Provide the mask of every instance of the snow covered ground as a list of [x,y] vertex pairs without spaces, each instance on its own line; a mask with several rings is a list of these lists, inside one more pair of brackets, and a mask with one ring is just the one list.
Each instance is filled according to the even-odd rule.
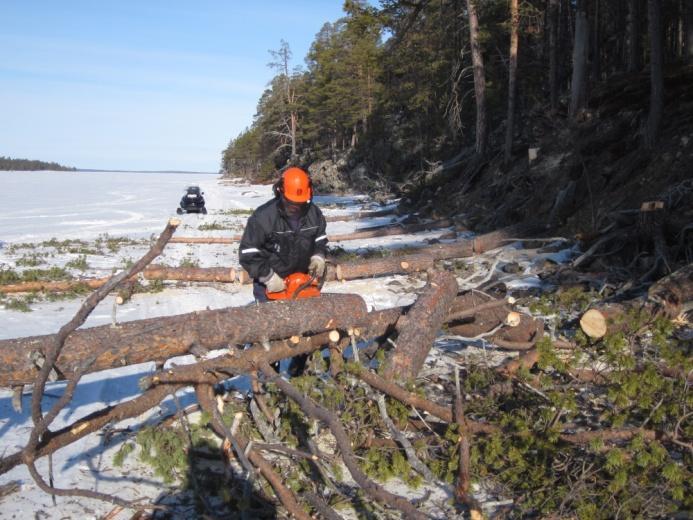
[[[221,181],[217,175],[195,174],[84,172],[1,172],[5,206],[0,214],[0,269],[46,269],[54,266],[63,267],[76,276],[92,277],[105,276],[146,252],[150,237],[157,236],[174,213],[186,185],[197,184],[205,191],[208,215],[184,215],[177,236],[227,236],[240,234],[250,211],[271,198],[271,187]],[[112,459],[120,444],[117,436],[109,438],[94,433],[74,445],[58,451],[53,458],[55,486],[65,488],[79,486],[128,498],[154,498],[167,489],[146,467],[113,468]],[[202,310],[244,305],[252,301],[250,286],[216,284],[172,285],[157,293],[136,294],[130,301],[115,310],[119,322]],[[110,512],[112,506],[97,501],[57,497],[55,506],[51,497],[39,490],[23,465],[0,477],[0,486],[16,481],[21,489],[0,500],[0,518],[23,518],[30,516],[45,518],[98,518]],[[153,369],[153,364],[142,364],[88,375],[80,382],[75,398],[52,426],[58,428],[107,405],[130,399],[138,393],[137,381]],[[55,333],[80,308],[81,298],[54,301],[38,301],[30,304],[31,312],[20,312],[0,303],[0,339]],[[324,292],[353,292],[361,294],[370,308],[384,308],[411,303],[416,298],[412,289],[421,283],[404,277],[388,277],[378,279],[326,284]],[[156,262],[171,265],[238,266],[237,246],[170,244]],[[0,456],[12,454],[24,446],[31,427],[29,394],[23,397],[24,413],[13,411],[10,390],[0,389]],[[346,242],[339,245],[356,253],[366,246],[402,247],[418,245],[447,231],[441,230],[410,235]],[[346,214],[372,207],[366,196],[343,197],[315,196],[326,215]],[[328,234],[348,233],[359,227],[388,223],[389,217],[328,223]],[[110,323],[115,305],[111,295],[94,310],[84,327]],[[63,391],[64,382],[49,384],[43,405],[46,410]],[[141,417],[116,425],[119,429],[144,423],[152,417]],[[174,407],[171,399],[161,405],[159,414],[170,414]],[[39,472],[47,476],[47,459],[38,461]],[[180,395],[183,406],[188,398]]]
[[[271,187],[223,181],[216,175],[199,174],[64,172],[1,172],[0,179],[6,205],[0,216],[0,270],[46,269],[60,266],[75,276],[102,277],[139,258],[148,249],[151,236],[157,236],[175,211],[185,186],[197,183],[205,193],[208,215],[183,215],[177,236],[228,236],[240,234],[249,213],[271,197]],[[129,457],[124,467],[115,469],[112,458],[124,440],[114,431],[87,436],[79,442],[58,451],[53,457],[54,486],[61,488],[80,487],[118,495],[126,499],[152,499],[171,490],[147,467],[137,463],[137,457]],[[251,287],[232,284],[167,284],[162,292],[135,294],[129,302],[116,308],[113,295],[106,298],[90,316],[84,327],[112,323],[114,310],[118,322],[247,304],[252,301]],[[39,490],[23,465],[0,476],[0,487],[16,481],[20,489],[0,499],[0,518],[101,518],[114,508],[100,501],[57,497],[54,505],[52,498]],[[139,393],[138,380],[154,369],[153,364],[142,364],[86,375],[79,385],[74,399],[52,426],[56,429],[105,406],[128,400]],[[55,333],[80,308],[81,297],[56,301],[40,300],[30,303],[31,313],[11,309],[7,299],[0,299],[0,339]],[[371,310],[409,304],[415,300],[415,290],[424,283],[414,277],[399,276],[325,284],[324,292],[348,292],[360,294]],[[501,267],[505,261],[516,261],[522,269],[506,284],[510,291],[542,285],[530,267],[547,260],[562,262],[575,252],[570,250],[542,253],[520,250],[512,244],[486,259],[476,259],[481,277],[491,264]],[[156,264],[238,267],[238,246],[169,244]],[[17,413],[11,405],[12,392],[0,388],[0,457],[11,454],[24,447],[32,425],[29,413],[30,395],[23,396],[24,413]],[[339,243],[340,247],[358,254],[366,247],[403,247],[420,245],[448,230]],[[489,355],[484,348],[440,338],[427,361],[422,376],[455,362],[441,352],[464,349],[465,355]],[[315,197],[326,215],[346,214],[365,209],[377,209],[366,196],[338,197]],[[175,411],[174,401],[170,398],[150,414],[113,425],[113,429],[134,428]],[[342,234],[363,227],[388,223],[391,217],[328,223],[328,234]],[[64,382],[49,383],[43,405],[45,411],[64,390]],[[48,461],[45,457],[36,463],[42,475],[48,475]],[[182,407],[193,400],[188,394],[178,394]],[[190,360],[179,358],[169,362],[182,363]],[[114,518],[129,518],[127,511]]]

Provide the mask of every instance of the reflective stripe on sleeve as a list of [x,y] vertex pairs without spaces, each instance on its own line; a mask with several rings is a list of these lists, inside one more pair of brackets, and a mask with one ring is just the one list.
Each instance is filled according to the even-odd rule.
[[249,249],[245,249],[241,250],[241,254],[255,253],[259,253],[261,252],[259,249],[255,248],[247,248]]
[[325,234],[326,235],[321,235],[321,236],[316,238],[315,241],[316,242],[323,240],[327,240],[328,236]]

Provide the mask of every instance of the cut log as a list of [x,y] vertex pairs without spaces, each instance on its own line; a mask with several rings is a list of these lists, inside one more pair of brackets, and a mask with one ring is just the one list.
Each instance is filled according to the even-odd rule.
[[[364,228],[351,233],[332,235],[328,235],[328,240],[332,242],[338,242],[381,237],[406,234],[449,227],[455,224],[449,220],[441,220],[433,222],[419,224],[386,226],[373,229]],[[228,237],[175,237],[169,242],[174,243],[207,244],[233,244],[238,243],[241,239],[243,235],[235,235]]]
[[25,282],[13,284],[0,285],[0,293],[10,294],[11,293],[19,293],[45,291],[46,292],[67,292],[86,288],[91,289],[97,289],[104,285],[111,277],[82,279],[59,281],[45,281]]
[[237,277],[236,270],[232,268],[219,267],[207,268],[181,267],[151,266],[146,269],[143,273],[145,279],[150,280],[166,280],[185,281],[208,282],[237,282]]
[[[418,253],[387,258],[379,258],[339,263],[331,262],[328,268],[326,280],[346,280],[398,274],[403,274],[431,269],[435,260],[470,257],[499,247],[513,240],[520,240],[517,237],[531,228],[514,226],[466,240],[462,240],[449,244],[438,244],[421,248]],[[252,278],[243,270],[238,271],[236,278],[232,280],[230,274],[231,268],[185,268],[185,275],[176,272],[184,268],[169,268],[165,271],[160,270],[160,276],[171,276],[173,280],[202,281],[219,281],[238,282],[244,284],[252,283]],[[228,280],[222,280],[223,276],[218,275],[217,269],[226,270]],[[145,279],[152,275],[150,270],[145,270]],[[212,279],[216,276],[217,280]]]
[[342,215],[325,216],[326,222],[330,222],[347,221],[356,220],[364,218],[369,218],[385,216],[395,214],[397,208],[393,208],[371,211],[363,211]]
[[326,278],[327,281],[339,280],[347,280],[399,274],[404,274],[416,272],[426,271],[434,267],[434,260],[428,255],[422,254],[397,257],[376,258],[359,261],[346,262],[333,264],[329,266]]
[[403,326],[398,328],[397,346],[386,361],[384,377],[405,381],[416,377],[424,362],[433,344],[434,339],[446,318],[457,292],[457,282],[455,276],[448,272],[430,272],[427,286],[412,307]]
[[[367,325],[367,308],[360,295],[334,294],[315,298],[290,301],[281,301],[243,307],[190,313],[181,315],[128,322],[114,328],[109,325],[74,331],[68,338],[56,365],[59,372],[69,376],[83,361],[98,352],[102,352],[90,368],[89,372],[150,361],[163,361],[174,356],[186,354],[193,345],[210,350],[245,343],[249,343],[339,328]],[[45,352],[54,339],[54,335],[41,336],[0,341],[0,387],[32,383],[39,371],[29,357],[33,351]]]
[[452,221],[446,219],[428,223],[405,225],[399,225],[384,227],[380,227],[372,230],[366,229],[358,230],[352,233],[337,235],[329,235],[328,240],[332,242],[337,242],[381,237],[406,234],[449,227],[455,225]]
[[580,321],[581,328],[585,334],[594,339],[600,339],[608,333],[618,332],[627,328],[627,320],[623,319],[631,312],[639,313],[652,319],[661,316],[669,319],[673,319],[691,308],[693,301],[693,264],[689,264],[654,283],[649,289],[646,297],[637,299],[622,303],[604,304],[590,309],[583,314]]
[[580,327],[587,336],[594,339],[598,339],[604,337],[607,332],[607,319],[605,313],[596,309],[590,309],[584,313],[580,320]]

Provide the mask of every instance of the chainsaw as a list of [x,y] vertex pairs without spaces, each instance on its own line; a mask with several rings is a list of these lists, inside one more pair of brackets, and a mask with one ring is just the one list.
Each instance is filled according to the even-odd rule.
[[295,299],[316,297],[320,296],[324,278],[319,283],[315,275],[297,272],[299,273],[293,273],[284,278],[285,286],[284,291],[272,292],[267,291],[266,294],[269,300]]

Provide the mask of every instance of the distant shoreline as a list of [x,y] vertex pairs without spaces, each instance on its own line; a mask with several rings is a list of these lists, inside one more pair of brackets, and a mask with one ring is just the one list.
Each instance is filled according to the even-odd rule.
[[222,175],[218,172],[187,171],[179,170],[142,170],[100,169],[79,168],[74,171],[79,172],[104,173],[166,173],[179,174]]
[[37,169],[38,170],[0,170],[0,172],[17,173],[28,173],[41,171],[59,173],[132,173],[153,174],[157,173],[170,174],[201,175],[222,175],[218,172],[181,171],[175,170],[123,170],[117,169],[113,170],[97,169],[87,169],[75,168],[77,169],[63,170]]

